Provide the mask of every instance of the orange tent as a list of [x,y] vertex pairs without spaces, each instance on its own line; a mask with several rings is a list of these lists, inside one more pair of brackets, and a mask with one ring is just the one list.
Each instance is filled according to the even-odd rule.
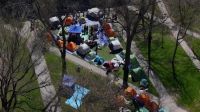
[[63,41],[62,40],[58,40],[57,42],[58,46],[62,48],[63,46]]
[[65,25],[71,25],[73,22],[73,18],[71,17],[67,17],[66,19],[65,17],[64,24]]
[[107,29],[109,30],[105,30],[105,32],[106,36],[111,37],[115,37],[116,33],[111,29]]
[[103,29],[106,30],[112,29],[109,23],[103,23]]
[[128,96],[132,97],[137,95],[136,91],[131,87],[129,87],[125,89],[125,95]]
[[144,106],[151,112],[157,112],[159,108],[158,104],[153,101],[152,100],[151,102],[147,103],[148,104]]
[[72,52],[73,52],[77,49],[77,45],[73,42],[69,42],[67,46],[66,45],[66,49]]
[[53,39],[51,38],[53,38],[49,32],[46,33],[47,39],[50,43]]
[[143,102],[145,105],[149,103],[150,102],[150,98],[148,94],[146,93],[141,93],[139,96],[139,101]]

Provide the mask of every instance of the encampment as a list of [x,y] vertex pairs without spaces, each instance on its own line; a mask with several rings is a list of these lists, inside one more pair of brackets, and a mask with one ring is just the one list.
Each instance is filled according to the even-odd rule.
[[90,52],[90,49],[88,45],[84,43],[85,44],[81,44],[77,50],[77,54],[83,58]]
[[125,89],[125,95],[129,97],[133,97],[137,95],[137,94],[136,90],[131,87],[129,87]]

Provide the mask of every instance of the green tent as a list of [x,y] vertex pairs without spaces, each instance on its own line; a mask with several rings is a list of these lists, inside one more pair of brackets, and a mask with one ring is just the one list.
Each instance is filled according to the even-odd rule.
[[141,108],[135,112],[149,112],[149,110],[148,110],[144,107]]

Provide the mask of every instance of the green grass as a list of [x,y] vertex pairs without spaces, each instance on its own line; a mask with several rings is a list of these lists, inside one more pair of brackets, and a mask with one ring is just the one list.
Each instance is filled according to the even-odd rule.
[[188,44],[191,48],[195,54],[196,55],[200,58],[200,39],[197,39],[191,36],[186,36],[184,39],[186,40]]
[[108,46],[106,46],[102,47],[102,48],[98,50],[98,55],[102,57],[107,61],[112,60],[115,56],[115,54],[110,54],[110,50]]
[[[176,69],[177,77],[182,84],[178,89],[177,84],[177,82],[173,80],[171,63],[173,51],[175,46],[175,41],[171,38],[170,37],[169,32],[165,32],[164,37],[164,48],[161,47],[161,34],[159,29],[155,29],[153,36],[152,47],[152,63],[153,69],[168,90],[173,93],[177,98],[177,102],[188,109],[193,112],[199,112],[200,110],[199,106],[200,102],[200,81],[199,83],[200,78],[200,74],[191,61],[180,46],[179,46],[176,57]],[[138,38],[137,37],[136,42],[141,51],[143,55],[147,58],[147,45],[146,41],[143,40],[143,38]]]
[[[114,86],[113,85],[111,89],[109,85],[107,85],[109,81],[105,78],[99,76],[95,74],[89,70],[82,68],[80,73],[76,71],[77,65],[74,64],[68,60],[67,61],[67,66],[68,74],[69,74],[75,77],[77,81],[77,83],[91,90],[90,91],[90,92],[83,101],[84,101],[83,104],[80,109],[81,111],[85,112],[89,111],[94,110],[97,112],[101,112],[106,110],[103,110],[109,107],[110,109],[111,112],[112,110],[112,106],[108,105],[113,103],[114,94],[116,94],[115,91],[116,87]],[[45,57],[47,62],[48,68],[50,72],[52,81],[55,87],[58,88],[58,84],[61,76],[61,58],[51,53],[46,53]],[[63,104],[61,104],[63,111],[72,112],[77,111],[64,103],[66,99],[67,98],[62,97],[61,102]],[[113,110],[114,111],[116,108]]]

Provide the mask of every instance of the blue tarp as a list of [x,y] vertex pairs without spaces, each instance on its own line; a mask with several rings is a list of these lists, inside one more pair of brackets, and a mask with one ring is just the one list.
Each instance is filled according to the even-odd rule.
[[79,25],[73,25],[69,27],[69,31],[67,32],[72,33],[81,33],[82,31],[82,27]]
[[85,95],[87,95],[90,90],[87,89],[81,86],[76,84],[75,87],[75,91],[72,96],[71,98],[67,99],[65,103],[76,109],[77,109],[81,106],[82,102],[82,98],[83,99]]
[[98,35],[99,39],[99,43],[97,44],[103,45],[101,46],[108,45],[109,44],[108,39],[103,33],[104,32],[99,32]]

